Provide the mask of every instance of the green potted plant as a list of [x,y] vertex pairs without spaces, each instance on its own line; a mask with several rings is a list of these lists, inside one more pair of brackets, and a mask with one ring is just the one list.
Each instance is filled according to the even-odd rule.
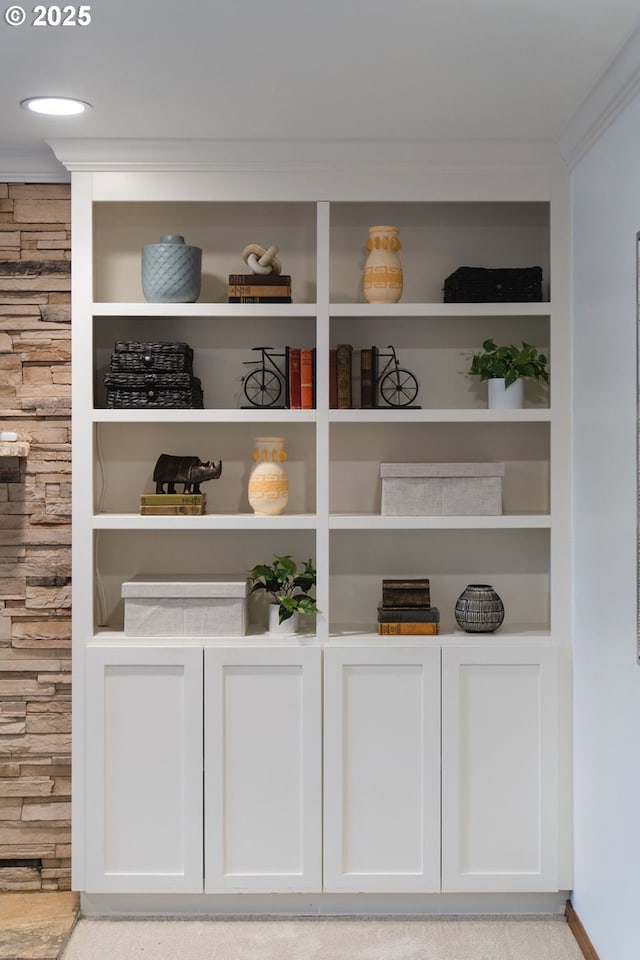
[[531,378],[538,382],[549,383],[548,364],[547,356],[538,352],[536,347],[523,341],[520,348],[513,344],[500,346],[492,338],[484,341],[482,345],[483,350],[472,355],[469,374],[479,376],[481,381],[488,381],[489,408],[517,408],[523,405],[523,378]]
[[311,559],[307,560],[300,570],[290,555],[279,556],[275,555],[271,564],[259,564],[250,569],[249,576],[252,594],[263,590],[270,604],[269,617],[269,632],[295,632],[299,614],[316,614],[320,612],[310,592],[316,584],[316,572]]

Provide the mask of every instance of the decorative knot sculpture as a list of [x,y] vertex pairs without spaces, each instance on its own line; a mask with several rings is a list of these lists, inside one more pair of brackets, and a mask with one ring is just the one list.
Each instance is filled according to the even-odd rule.
[[275,245],[271,245],[266,249],[256,244],[249,244],[242,250],[242,257],[251,271],[256,274],[266,275],[272,273],[278,276],[281,272],[281,265],[276,256],[279,248]]

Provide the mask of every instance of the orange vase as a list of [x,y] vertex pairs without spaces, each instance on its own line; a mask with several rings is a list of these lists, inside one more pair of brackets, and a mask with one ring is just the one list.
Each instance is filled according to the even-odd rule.
[[248,500],[256,515],[274,516],[281,514],[288,502],[288,474],[283,464],[287,457],[284,447],[284,437],[262,437],[255,439],[255,448],[251,456],[255,462],[250,474],[248,486]]
[[402,247],[398,237],[399,228],[388,226],[375,226],[369,228],[369,236],[366,244],[369,254],[365,264],[363,279],[363,290],[366,301],[370,303],[394,303],[399,301],[403,291],[403,276],[402,267],[397,252]]

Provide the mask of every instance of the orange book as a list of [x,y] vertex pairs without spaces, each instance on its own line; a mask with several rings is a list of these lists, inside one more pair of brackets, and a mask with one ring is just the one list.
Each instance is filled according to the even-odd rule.
[[421,621],[417,622],[378,622],[377,627],[379,635],[439,635],[439,622],[432,622]]

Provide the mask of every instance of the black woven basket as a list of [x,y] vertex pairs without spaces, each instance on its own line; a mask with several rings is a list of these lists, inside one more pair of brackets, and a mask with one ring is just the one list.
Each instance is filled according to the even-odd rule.
[[175,343],[159,341],[153,342],[127,341],[117,341],[114,346],[114,352],[111,358],[111,372],[140,372],[144,371],[157,372],[179,372],[192,373],[193,367],[193,350],[185,343]]
[[467,267],[460,267],[444,280],[444,302],[530,302],[542,300],[542,267],[536,266],[527,268],[510,268],[494,269]]
[[107,407],[116,408],[203,408],[203,394],[200,380],[186,373],[113,373],[105,375],[106,399]]

